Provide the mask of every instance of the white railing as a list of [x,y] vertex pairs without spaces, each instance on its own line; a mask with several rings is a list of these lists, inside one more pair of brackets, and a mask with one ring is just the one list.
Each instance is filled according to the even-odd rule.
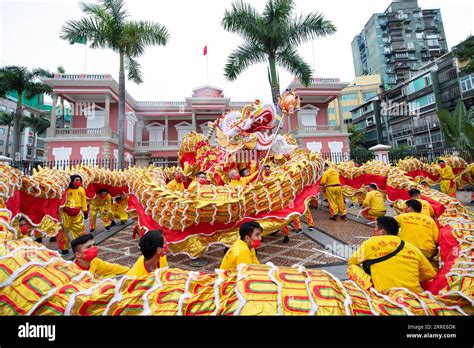
[[177,148],[181,145],[181,141],[173,140],[166,140],[164,141],[148,141],[136,142],[135,146],[136,148],[152,150],[157,150],[165,148]]
[[299,132],[301,133],[308,134],[329,133],[340,133],[343,129],[339,126],[335,126],[320,125],[316,126],[301,126]]
[[111,75],[101,74],[58,74],[54,77],[59,79],[68,80],[86,79],[89,80],[100,80],[111,79]]
[[102,136],[102,128],[58,128],[54,130],[57,137],[90,137],[90,136],[94,137],[98,137]]
[[141,106],[186,106],[187,104],[186,102],[174,101],[140,101],[136,103]]
[[230,101],[229,106],[234,107],[244,107],[248,105],[252,105],[253,102],[239,101],[235,101],[237,102],[231,102]]

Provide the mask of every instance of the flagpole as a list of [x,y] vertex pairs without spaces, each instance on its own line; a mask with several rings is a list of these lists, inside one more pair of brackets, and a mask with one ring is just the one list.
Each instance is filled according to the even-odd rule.
[[84,66],[84,74],[87,74],[87,42],[85,45],[85,51]]

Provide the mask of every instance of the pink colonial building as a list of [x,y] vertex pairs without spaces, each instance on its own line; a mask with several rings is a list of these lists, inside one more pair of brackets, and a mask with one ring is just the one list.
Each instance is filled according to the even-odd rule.
[[[53,88],[52,126],[56,124],[56,107],[59,97],[70,102],[73,113],[71,128],[48,128],[46,140],[46,151],[48,160],[56,161],[79,160],[89,161],[102,160],[118,160],[118,83],[109,75],[82,75],[57,74],[52,78],[43,80]],[[151,162],[176,161],[180,142],[185,135],[193,131],[206,134],[208,130],[208,122],[213,121],[221,114],[234,110],[239,110],[252,101],[232,102],[230,98],[224,96],[223,89],[207,85],[193,89],[191,96],[181,101],[137,101],[126,92],[125,129],[125,161],[133,161],[134,158]],[[348,85],[336,79],[316,79],[312,85],[307,88],[301,85],[295,80],[289,87],[295,89],[302,98],[301,111],[292,115],[284,126],[284,130],[294,134],[302,146],[313,151],[328,152],[348,152],[348,135],[343,122],[341,127],[328,126],[327,108],[329,103],[339,96],[341,89]]]

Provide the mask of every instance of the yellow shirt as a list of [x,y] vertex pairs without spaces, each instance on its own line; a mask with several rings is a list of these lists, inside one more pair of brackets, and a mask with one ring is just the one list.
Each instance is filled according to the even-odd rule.
[[[126,275],[132,277],[142,277],[150,273],[145,264],[144,256],[142,255],[130,269],[127,273]],[[168,264],[166,256],[161,256],[159,262],[159,268],[163,268],[168,266]]]
[[[422,204],[422,209],[421,214],[425,215],[429,217],[433,218],[435,217],[435,213],[433,208],[429,202],[425,200],[421,199],[415,199],[418,201]],[[406,205],[405,206],[406,208]]]
[[386,211],[386,207],[384,203],[384,199],[382,194],[380,191],[374,190],[369,192],[368,192],[364,201],[363,204],[364,207],[369,207],[374,210],[381,211]]
[[453,180],[455,179],[455,175],[454,174],[451,166],[447,165],[443,168],[440,167],[439,172],[439,174],[442,180]]
[[184,192],[185,187],[183,182],[179,183],[175,180],[177,179],[174,179],[168,183],[167,186],[168,189],[173,192],[177,191],[182,192]]
[[400,228],[398,236],[402,239],[412,244],[421,250],[426,256],[431,257],[435,253],[438,240],[439,231],[437,226],[433,219],[420,213],[410,212],[411,213],[402,214],[395,217],[400,226]]
[[122,199],[122,201],[112,203],[112,210],[113,212],[122,213],[127,213],[126,210],[126,209],[128,206],[128,200],[126,199]]
[[329,169],[325,171],[322,178],[320,182],[320,185],[330,186],[335,185],[340,185],[339,176],[339,174],[337,170],[333,168],[329,168]]
[[85,213],[87,210],[87,204],[86,195],[85,191],[83,187],[79,187],[77,188],[68,188],[66,192],[66,198],[65,207],[72,208],[81,208]]
[[[106,278],[113,277],[124,274],[129,270],[129,268],[121,265],[107,262],[97,257],[91,261],[89,270],[94,276],[99,277]],[[75,262],[74,264],[82,270],[87,270]]]
[[104,198],[101,198],[99,194],[96,194],[96,195],[92,201],[91,200],[91,205],[93,205],[95,207],[103,207],[105,211],[106,210],[110,210],[111,208],[111,198],[110,194],[106,194],[108,195]]
[[196,180],[192,180],[192,181],[189,185],[187,190],[191,192],[192,191],[196,190],[198,187],[198,182]]
[[[398,254],[387,260],[371,266],[371,274],[373,283],[376,290],[383,291],[400,287],[418,293],[423,291],[419,283],[426,280],[432,279],[436,274],[434,268],[418,248],[405,241],[405,246]],[[363,243],[356,252],[352,255],[348,261],[348,265],[359,265],[364,261],[382,257],[394,251],[400,245],[401,241],[400,237],[385,235],[372,237]]]
[[236,270],[238,266],[242,263],[249,264],[260,264],[256,256],[255,248],[250,249],[246,243],[240,239],[235,242],[227,252],[221,264],[220,269],[227,270]]

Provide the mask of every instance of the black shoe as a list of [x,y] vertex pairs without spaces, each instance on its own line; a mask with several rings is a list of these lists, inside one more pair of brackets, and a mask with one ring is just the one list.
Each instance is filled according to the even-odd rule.
[[69,250],[61,250],[61,254],[64,256],[69,255]]
[[122,222],[121,220],[121,225],[123,225],[127,223],[129,221],[127,220],[123,220]]
[[271,233],[270,236],[275,236],[280,232],[278,231]]
[[110,226],[106,226],[105,229],[106,231],[110,231]]
[[226,255],[229,249],[230,248],[225,247],[224,250],[224,255]]
[[95,231],[95,229],[90,229],[90,233],[96,232]]
[[285,244],[288,244],[289,242],[289,236],[285,236],[283,240],[284,245]]
[[54,243],[57,242],[56,237],[51,237],[49,240],[50,243]]
[[342,215],[341,218],[341,220],[346,221],[347,221],[347,216],[346,215]]
[[309,226],[308,230],[310,231],[314,231],[315,230],[314,226]]
[[296,234],[301,234],[303,232],[302,229],[300,229],[292,231]]
[[40,238],[36,238],[35,241],[36,242],[42,244],[43,240],[41,236]]
[[116,225],[115,221],[112,221],[110,225],[110,227],[112,227]]
[[337,221],[338,219],[338,218],[335,214],[335,216],[330,217],[330,220]]

